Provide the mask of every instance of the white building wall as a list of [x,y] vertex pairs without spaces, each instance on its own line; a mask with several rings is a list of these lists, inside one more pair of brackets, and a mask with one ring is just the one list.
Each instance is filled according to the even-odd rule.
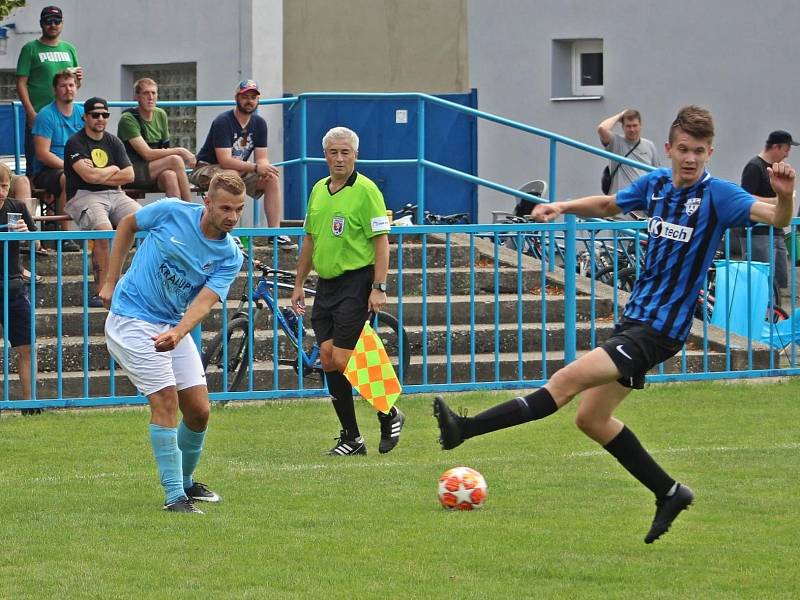
[[[653,140],[662,153],[670,123],[681,106],[694,102],[710,109],[715,118],[717,133],[710,169],[714,175],[738,181],[744,164],[762,149],[768,132],[784,128],[800,139],[800,115],[795,104],[800,88],[800,74],[792,41],[800,30],[800,9],[794,0],[777,0],[765,6],[738,0],[643,2],[639,0],[537,0],[469,0],[470,85],[477,88],[480,109],[599,146],[596,130],[599,121],[630,106],[643,112],[643,136]],[[479,175],[514,187],[534,178],[548,179],[548,141],[483,123],[479,128]],[[551,102],[552,39],[603,38],[605,91],[601,100]],[[558,198],[598,193],[604,160],[561,146],[559,150]],[[514,204],[508,197],[482,188],[480,195],[480,219],[487,221],[492,209],[506,209]]]

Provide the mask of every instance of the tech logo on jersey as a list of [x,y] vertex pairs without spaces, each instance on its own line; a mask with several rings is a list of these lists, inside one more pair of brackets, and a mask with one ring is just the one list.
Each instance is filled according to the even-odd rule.
[[332,232],[336,237],[340,236],[344,233],[345,225],[345,216],[334,216],[332,222],[331,228]]
[[101,168],[108,166],[109,161],[108,154],[101,148],[95,148],[91,150],[91,156],[94,167]]
[[690,241],[693,233],[693,228],[678,225],[664,221],[661,217],[651,217],[648,222],[648,232],[651,238],[664,238],[685,243]]
[[690,198],[686,201],[685,208],[685,213],[689,216],[695,213],[700,206],[702,199],[701,197],[693,197],[695,198]]

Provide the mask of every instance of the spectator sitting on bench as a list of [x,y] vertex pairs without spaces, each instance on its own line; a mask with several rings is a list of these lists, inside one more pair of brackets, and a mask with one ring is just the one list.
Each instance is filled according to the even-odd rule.
[[[278,169],[269,162],[267,143],[268,133],[266,120],[257,114],[260,92],[258,85],[254,80],[243,80],[237,86],[235,92],[236,107],[217,116],[213,121],[206,139],[197,156],[197,164],[190,181],[203,190],[207,190],[214,175],[223,170],[235,170],[245,182],[247,195],[254,199],[264,195],[264,208],[269,228],[280,227],[281,201],[281,192]],[[284,250],[292,250],[298,247],[287,235],[277,236],[278,247]],[[250,155],[254,155],[255,163],[249,162]]]
[[[133,181],[134,171],[122,142],[115,136],[105,131],[110,116],[107,101],[101,98],[93,97],[84,103],[84,128],[68,139],[65,149],[65,171],[67,191],[66,213],[72,218],[81,230],[112,230],[125,216],[135,213],[141,206],[123,192],[120,187]],[[109,249],[109,239],[94,239],[92,258],[97,292],[102,289],[108,269]],[[89,300],[89,307],[102,308],[103,304],[96,292]]]
[[187,165],[193,169],[197,160],[190,151],[181,147],[169,147],[169,127],[167,112],[156,106],[158,95],[158,88],[156,82],[149,78],[142,78],[134,83],[134,97],[139,107],[124,110],[119,122],[117,134],[124,144],[128,156],[132,163],[134,171],[134,181],[127,187],[152,191],[162,190],[169,197],[180,198],[188,202],[193,199],[185,169]]
[[[64,149],[68,139],[83,128],[84,107],[74,103],[78,82],[76,74],[66,68],[56,73],[53,78],[54,100],[40,109],[34,122],[32,130],[35,156],[31,170],[33,174],[32,180],[35,187],[42,189],[54,199],[55,214],[63,216],[66,197],[66,182],[64,172]],[[66,251],[75,252],[80,251],[80,246],[72,240],[65,240],[61,247]]]

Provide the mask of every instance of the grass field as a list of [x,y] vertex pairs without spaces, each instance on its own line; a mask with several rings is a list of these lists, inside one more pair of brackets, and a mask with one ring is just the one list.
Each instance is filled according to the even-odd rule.
[[[361,401],[359,417],[371,453],[367,457],[331,458],[320,454],[332,444],[337,428],[332,409],[323,401],[215,407],[206,449],[197,476],[224,496],[221,505],[205,506],[205,516],[166,514],[149,444],[146,410],[50,412],[38,417],[0,416],[0,598],[361,598],[799,598],[800,594],[798,494],[800,382],[760,384],[701,384],[652,387],[627,399],[618,413],[669,472],[692,486],[698,499],[666,536],[649,547],[642,542],[654,512],[653,498],[602,450],[580,434],[573,424],[574,406],[546,420],[472,440],[448,454],[438,449],[429,396],[411,396],[400,400],[408,418],[401,444],[389,455],[377,454],[378,424]],[[472,513],[448,513],[439,508],[435,496],[437,476],[446,469],[461,464],[479,469],[490,484],[486,509]],[[450,394],[451,404],[468,406],[472,414],[510,394]]]

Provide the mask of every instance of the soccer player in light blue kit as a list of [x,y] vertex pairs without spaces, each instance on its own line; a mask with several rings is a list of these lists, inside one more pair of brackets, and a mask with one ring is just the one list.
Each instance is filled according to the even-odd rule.
[[472,418],[454,413],[440,396],[434,399],[434,413],[440,429],[440,443],[444,449],[452,449],[467,439],[550,416],[580,393],[581,397],[575,420],[578,427],[613,456],[629,473],[652,492],[656,499],[656,512],[644,543],[652,543],[667,532],[675,518],[695,500],[691,489],[672,478],[645,449],[631,430],[612,413],[633,389],[643,389],[646,372],[679,352],[689,335],[698,294],[719,243],[727,228],[760,222],[783,228],[791,219],[795,171],[785,162],[776,162],[768,168],[770,183],[778,199],[772,203],[756,199],[738,186],[711,176],[704,168],[713,151],[714,123],[708,110],[692,105],[681,108],[671,127],[665,149],[671,161],[671,169],[655,169],[612,196],[596,196],[536,205],[532,214],[537,221],[550,222],[564,213],[588,217],[605,217],[633,210],[644,210],[649,217],[648,228],[649,237],[644,268],[637,279],[622,318],[607,341],[556,372],[544,386],[527,395],[496,405]]
[[[193,480],[192,475],[201,455],[210,411],[205,375],[198,349],[188,333],[208,315],[213,306],[226,296],[243,262],[243,257],[229,232],[237,225],[244,206],[245,185],[237,173],[223,170],[212,178],[203,206],[170,198],[153,203],[124,218],[117,227],[109,265],[109,274],[99,295],[110,311],[105,326],[108,351],[125,370],[133,384],[148,398],[151,409],[150,437],[166,498],[164,510],[202,514],[193,501],[218,502],[221,498],[204,484]],[[138,249],[126,274],[120,279],[122,265],[133,244],[137,230],[149,233]],[[178,407],[184,418],[177,423]]]

